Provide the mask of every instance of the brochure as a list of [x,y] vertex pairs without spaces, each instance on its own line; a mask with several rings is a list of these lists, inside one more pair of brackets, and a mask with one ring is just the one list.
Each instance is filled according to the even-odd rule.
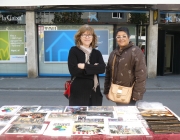
[[22,106],[17,106],[13,105],[15,106],[11,105],[4,105],[6,106],[2,106],[0,109],[0,114],[12,114],[10,115],[15,114],[16,114],[16,113],[21,107]]
[[54,121],[50,122],[50,123],[47,128],[43,134],[43,135],[58,136],[71,136],[72,132],[72,127],[73,121]]

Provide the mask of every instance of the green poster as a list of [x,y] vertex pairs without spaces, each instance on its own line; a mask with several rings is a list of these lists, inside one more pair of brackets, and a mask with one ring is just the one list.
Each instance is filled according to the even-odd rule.
[[25,46],[24,41],[24,31],[9,31],[9,36],[10,50],[10,55],[24,55],[25,53],[25,51],[24,44]]
[[8,31],[0,31],[0,61],[3,60],[10,60],[10,54],[9,47],[10,47],[8,39]]

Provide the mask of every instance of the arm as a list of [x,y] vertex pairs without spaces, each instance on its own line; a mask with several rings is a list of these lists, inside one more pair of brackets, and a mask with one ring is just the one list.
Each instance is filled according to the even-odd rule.
[[111,65],[112,65],[110,61],[111,59],[109,58],[112,58],[113,54],[112,56],[112,52],[111,55],[109,57],[108,62],[106,68],[105,78],[104,85],[104,94],[107,95],[108,95],[111,84],[111,78],[112,80],[111,75],[111,69],[112,71]]
[[101,74],[105,72],[105,66],[106,66],[103,59],[101,52],[97,50],[96,51],[95,49],[96,53],[92,54],[91,59],[95,59],[96,60],[94,64],[94,61],[93,64],[89,64],[85,63],[85,74],[88,75]]
[[84,75],[84,69],[77,68],[79,67],[77,66],[79,62],[78,61],[77,55],[73,47],[72,47],[69,52],[68,59],[68,66],[70,74],[74,76],[80,76],[80,77]]
[[135,57],[135,82],[136,80],[133,90],[133,98],[136,100],[141,100],[143,98],[143,94],[144,94],[146,90],[145,87],[147,75],[147,70],[145,61],[145,57],[142,51],[140,50],[138,50],[137,55]]

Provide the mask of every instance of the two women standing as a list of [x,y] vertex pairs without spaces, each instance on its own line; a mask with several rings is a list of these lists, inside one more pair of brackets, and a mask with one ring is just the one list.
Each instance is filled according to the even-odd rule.
[[[102,95],[100,90],[99,79],[98,74],[104,73],[106,69],[104,87],[104,93],[109,100],[108,95],[111,83],[112,82],[119,85],[130,87],[134,82],[134,86],[131,101],[128,105],[135,105],[136,101],[141,100],[145,91],[146,78],[147,76],[145,58],[143,53],[140,48],[134,45],[130,40],[130,36],[128,28],[124,27],[119,28],[116,33],[116,40],[118,45],[116,49],[112,51],[109,57],[107,65],[105,70],[105,64],[103,60],[102,55],[100,51],[95,49],[97,44],[97,37],[95,33],[93,28],[88,25],[83,25],[78,31],[75,36],[75,40],[76,46],[72,47],[69,52],[68,63],[69,71],[72,77],[72,78],[76,77],[71,86],[71,94],[69,100],[69,106],[102,106]],[[112,72],[113,60],[116,55],[114,66],[114,73],[112,78]],[[117,103],[118,106],[122,104]]]

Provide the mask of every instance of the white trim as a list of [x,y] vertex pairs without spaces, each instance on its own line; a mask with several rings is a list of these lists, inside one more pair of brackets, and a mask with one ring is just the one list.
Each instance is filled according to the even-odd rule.
[[104,4],[102,5],[123,4],[180,4],[180,0],[153,0],[149,1],[139,0],[136,1],[132,0],[122,1],[124,0],[118,1],[120,0],[85,0],[87,1],[81,0],[71,0],[67,1],[63,0],[36,0],[38,1],[30,0],[1,0],[1,4],[0,7],[7,6],[33,6],[50,5],[100,5]]

